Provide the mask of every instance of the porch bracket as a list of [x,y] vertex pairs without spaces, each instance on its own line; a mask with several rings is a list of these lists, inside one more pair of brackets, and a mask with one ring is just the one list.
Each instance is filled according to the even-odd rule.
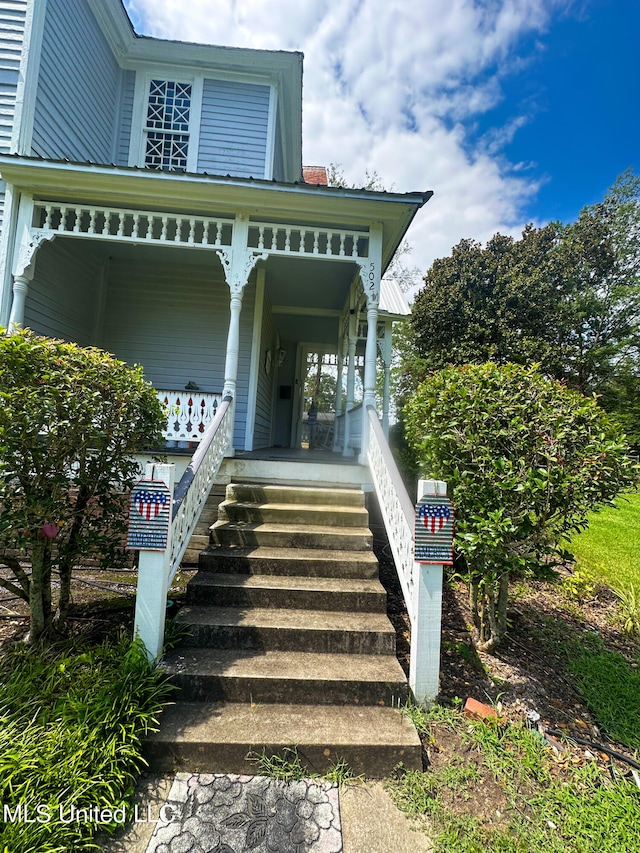
[[14,267],[14,278],[24,276],[32,280],[34,272],[35,258],[38,250],[43,243],[53,240],[56,236],[55,232],[39,231],[30,231],[22,238],[18,251],[17,260]]
[[17,257],[13,270],[13,283],[12,287],[13,297],[8,325],[8,329],[10,333],[23,326],[24,322],[26,301],[30,283],[33,279],[35,271],[35,262],[37,251],[43,243],[52,240],[56,235],[40,231],[34,232],[25,227],[22,239],[18,247]]

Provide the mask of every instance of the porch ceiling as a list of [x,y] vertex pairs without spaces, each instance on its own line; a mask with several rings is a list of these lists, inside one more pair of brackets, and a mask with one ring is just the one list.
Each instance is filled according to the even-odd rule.
[[331,310],[343,310],[350,286],[356,273],[356,264],[344,261],[327,261],[298,258],[289,258],[273,256],[266,261],[266,278],[268,292],[273,306],[295,306],[301,308],[319,308]]

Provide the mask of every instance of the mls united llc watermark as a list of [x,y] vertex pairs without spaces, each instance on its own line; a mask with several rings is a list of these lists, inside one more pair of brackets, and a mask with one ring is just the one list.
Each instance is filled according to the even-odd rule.
[[167,824],[180,819],[179,809],[167,803],[155,810],[150,805],[144,806],[134,805],[131,809],[124,806],[112,808],[97,806],[78,807],[72,804],[55,806],[48,804],[1,804],[2,823],[46,824],[52,822],[68,824],[124,824],[129,822],[140,823]]

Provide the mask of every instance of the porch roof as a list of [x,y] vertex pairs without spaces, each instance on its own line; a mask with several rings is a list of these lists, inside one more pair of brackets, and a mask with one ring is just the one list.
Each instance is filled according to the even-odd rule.
[[97,202],[133,206],[150,206],[169,213],[185,211],[194,214],[233,216],[240,212],[252,217],[267,218],[273,221],[286,219],[300,224],[367,229],[373,222],[381,223],[383,231],[382,268],[384,272],[418,210],[433,196],[433,191],[404,193],[385,192],[263,180],[204,174],[152,171],[141,168],[50,160],[16,155],[0,155],[0,173],[2,179],[37,198],[80,203]]

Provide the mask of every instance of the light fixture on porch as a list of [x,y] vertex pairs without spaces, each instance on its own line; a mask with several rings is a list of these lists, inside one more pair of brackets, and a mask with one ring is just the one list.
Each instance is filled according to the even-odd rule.
[[279,347],[276,352],[277,366],[280,367],[284,364],[287,354],[285,348]]

